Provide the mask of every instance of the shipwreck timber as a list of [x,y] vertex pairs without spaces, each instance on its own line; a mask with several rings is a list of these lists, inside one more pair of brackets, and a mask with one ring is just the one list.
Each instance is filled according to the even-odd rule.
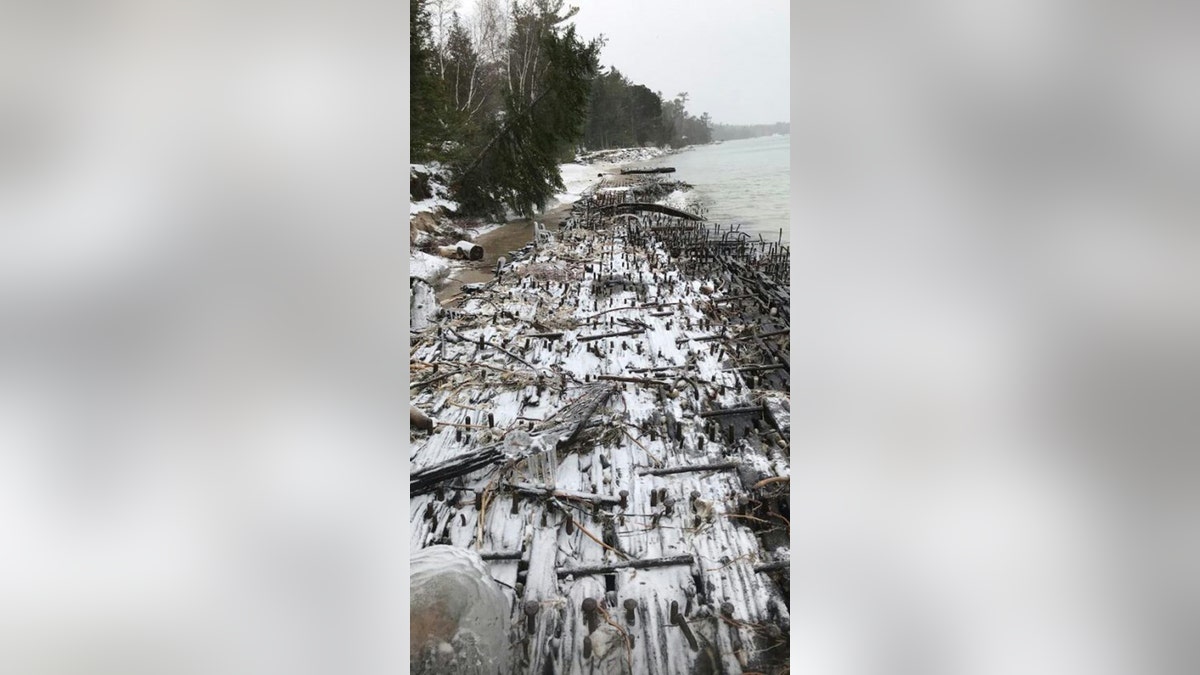
[[412,429],[411,547],[446,544],[478,550],[510,600],[514,673],[778,673],[787,670],[788,628],[789,367],[788,248],[725,225],[697,221],[664,211],[616,208],[650,201],[663,190],[660,175],[613,176],[579,204],[554,238],[515,252],[494,279],[412,335],[412,405],[438,423]]

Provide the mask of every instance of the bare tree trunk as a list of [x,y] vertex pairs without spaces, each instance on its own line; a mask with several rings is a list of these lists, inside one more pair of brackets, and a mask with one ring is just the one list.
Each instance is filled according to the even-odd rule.
[[466,100],[459,104],[456,99],[456,108],[462,112],[467,112],[469,120],[470,114],[470,110],[473,102],[478,69],[480,61],[480,57],[476,54],[469,77],[466,95]]

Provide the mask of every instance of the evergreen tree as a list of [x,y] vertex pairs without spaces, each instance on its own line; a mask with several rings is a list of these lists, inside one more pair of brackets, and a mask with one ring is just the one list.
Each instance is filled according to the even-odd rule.
[[432,44],[430,18],[426,0],[410,0],[410,156],[412,162],[422,162],[434,157],[443,132],[439,116],[444,107],[445,97],[435,71],[436,57]]
[[535,0],[527,4],[513,6],[513,30],[506,53],[508,61],[508,88],[501,117],[487,124],[489,140],[474,160],[459,173],[458,196],[464,212],[497,214],[504,206],[529,217],[563,187],[557,165],[559,160],[581,136],[587,108],[591,80],[597,67],[599,44],[582,42],[571,25],[560,25],[574,14],[574,7],[564,15],[562,0]]
[[662,102],[660,97],[643,85],[633,85],[630,90],[631,116],[633,120],[633,132],[635,143],[639,146],[659,143],[662,135]]

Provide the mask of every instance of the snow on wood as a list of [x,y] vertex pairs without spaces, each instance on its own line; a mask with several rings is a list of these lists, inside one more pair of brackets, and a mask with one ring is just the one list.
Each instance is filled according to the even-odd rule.
[[664,191],[660,176],[612,177],[628,190],[595,190],[575,204],[572,215],[551,241],[510,254],[508,270],[412,335],[412,403],[440,423],[432,430],[412,429],[411,544],[415,549],[445,543],[479,550],[509,596],[513,673],[778,673],[786,670],[788,622],[787,568],[788,506],[788,252],[785,246],[752,240],[731,226],[684,220],[668,213],[612,215],[614,203],[643,203]]
[[440,310],[436,300],[436,295],[434,289],[426,280],[416,277],[410,277],[410,329],[418,331],[423,330],[429,327],[436,317]]
[[465,259],[474,261],[481,260],[484,255],[484,250],[482,246],[469,241],[460,241],[455,244],[459,256]]

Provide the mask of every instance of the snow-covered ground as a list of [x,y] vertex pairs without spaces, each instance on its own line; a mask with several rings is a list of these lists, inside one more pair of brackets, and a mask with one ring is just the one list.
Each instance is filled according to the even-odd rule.
[[470,239],[474,238],[502,227],[503,223],[488,222],[474,227],[463,227],[464,230]]
[[[548,207],[560,204],[572,204],[601,181],[601,174],[611,173],[624,166],[650,160],[677,151],[666,148],[645,147],[604,150],[578,156],[576,162],[559,165],[565,191],[556,195]],[[429,184],[433,197],[410,203],[410,217],[425,212],[440,214],[442,209],[452,213],[458,212],[459,204],[449,198],[448,184],[449,178],[445,168],[436,163],[410,165],[410,172],[432,175]],[[410,273],[427,281],[435,286],[450,273],[456,262],[418,251],[413,251],[410,256]],[[473,227],[463,227],[466,238],[471,239],[501,227],[504,223],[486,223]],[[677,208],[686,208],[681,192]],[[418,242],[429,235],[418,233]],[[509,213],[511,218],[517,218],[516,214]]]
[[646,147],[642,148],[628,148],[605,150],[578,155],[575,162],[559,165],[565,189],[564,192],[555,195],[555,200],[562,204],[570,204],[578,201],[585,192],[599,182],[601,174],[612,172],[624,166],[635,163],[648,161],[675,152],[667,148]]
[[430,198],[410,203],[410,217],[422,212],[436,212],[440,208],[454,213],[458,210],[459,204],[449,198],[448,177],[446,170],[439,164],[435,163],[428,164],[410,164],[410,176],[419,173],[431,176],[429,183],[430,190],[433,194]]
[[410,203],[410,216],[416,215],[422,212],[434,212],[440,207],[452,212],[457,211],[459,205],[454,201],[438,197],[437,197]]
[[646,161],[669,154],[676,151],[668,148],[654,147],[642,147],[638,148],[624,148],[604,150],[582,154],[576,160],[585,163],[601,163],[615,165]]
[[557,202],[563,204],[570,204],[579,200],[584,192],[599,182],[600,178],[597,174],[609,172],[616,165],[604,164],[567,163],[559,166],[565,188],[564,192],[554,195]]

